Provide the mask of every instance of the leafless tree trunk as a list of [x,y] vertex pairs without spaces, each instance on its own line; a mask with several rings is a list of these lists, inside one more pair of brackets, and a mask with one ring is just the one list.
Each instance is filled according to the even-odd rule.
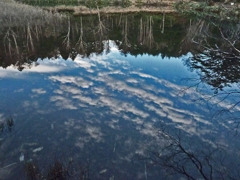
[[64,43],[66,45],[66,49],[70,49],[70,39],[71,25],[70,18],[68,18],[68,31],[63,41],[63,45]]

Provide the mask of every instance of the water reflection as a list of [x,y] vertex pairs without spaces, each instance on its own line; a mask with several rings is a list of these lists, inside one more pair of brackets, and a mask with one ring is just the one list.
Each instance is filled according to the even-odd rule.
[[30,23],[23,27],[16,24],[11,26],[7,25],[2,27],[1,34],[3,41],[0,45],[1,49],[0,58],[1,67],[7,67],[12,64],[21,70],[29,66],[39,58],[49,58],[61,56],[65,59],[70,58],[74,59],[78,53],[88,57],[92,52],[100,54],[105,50],[109,52],[109,43],[102,43],[103,41],[114,40],[124,54],[141,55],[146,54],[157,55],[161,52],[162,57],[179,57],[191,52],[194,57],[187,59],[186,64],[193,70],[200,69],[201,80],[216,88],[221,90],[226,86],[239,81],[238,58],[239,60],[239,27],[238,22],[223,22],[216,24],[216,22],[210,22],[203,20],[187,20],[176,15],[166,16],[164,14],[159,16],[143,15],[100,15],[74,18],[64,18],[50,21],[35,23]]
[[[189,66],[191,70],[195,71],[199,74],[199,78],[188,79],[192,81],[192,87],[199,91],[206,91],[206,84],[210,85],[210,88],[214,90],[213,94],[204,95],[203,99],[214,102],[223,108],[215,114],[215,118],[220,119],[226,119],[226,117],[222,118],[222,114],[226,112],[229,116],[228,119],[234,124],[238,127],[239,121],[239,116],[232,116],[232,110],[239,110],[239,104],[240,100],[239,95],[239,74],[240,76],[239,67],[240,54],[239,27],[239,21],[235,22],[227,22],[229,21],[218,22],[199,20],[190,24],[188,32],[188,37],[185,41],[186,47],[189,43],[193,45],[193,57],[189,58],[185,61],[187,66]],[[217,100],[213,100],[216,98],[217,96]]]
[[[185,138],[202,142],[208,146],[215,148],[219,144],[234,149],[238,147],[237,139],[231,139],[231,125],[227,122],[212,121],[209,116],[211,113],[206,105],[210,102],[205,102],[200,105],[190,101],[200,95],[194,91],[179,97],[179,91],[183,88],[180,79],[187,74],[186,67],[179,65],[176,77],[162,78],[167,71],[163,69],[165,61],[161,60],[161,55],[156,57],[143,55],[143,65],[136,67],[134,57],[129,55],[123,57],[114,41],[107,41],[109,49],[101,55],[93,54],[89,57],[77,56],[74,61],[70,60],[64,60],[60,58],[51,60],[37,60],[38,66],[21,72],[13,68],[1,69],[6,74],[1,81],[5,85],[1,92],[1,99],[9,106],[5,107],[1,103],[1,109],[11,111],[19,122],[15,135],[3,141],[1,157],[2,161],[1,166],[6,166],[23,154],[26,159],[36,158],[42,164],[49,164],[48,160],[55,156],[61,159],[61,153],[64,158],[69,157],[82,161],[90,160],[90,165],[93,173],[91,178],[106,178],[115,176],[140,179],[145,177],[144,170],[145,166],[143,162],[138,160],[137,155],[146,156],[150,150],[154,151],[163,147],[163,141],[158,135],[161,128],[167,125],[173,132],[177,129],[183,133]],[[148,168],[148,178],[156,179],[160,176],[158,168]],[[107,173],[97,173],[107,168]],[[15,83],[16,79],[21,81],[21,84]],[[12,102],[10,97],[14,98],[14,107]],[[150,66],[156,62],[158,66]],[[9,149],[13,153],[6,153]],[[41,159],[42,155],[46,158]],[[171,61],[178,61],[177,59]]]
[[6,129],[8,132],[12,132],[11,131],[14,125],[14,121],[12,117],[10,117],[4,118],[2,114],[0,114],[0,133],[2,133],[6,132]]
[[[0,80],[1,84],[0,95],[1,101],[0,105],[1,113],[0,119],[7,117],[10,113],[14,120],[15,131],[7,135],[1,140],[0,163],[0,174],[8,180],[21,173],[22,162],[38,161],[40,170],[50,164],[54,164],[54,159],[67,163],[72,158],[76,166],[81,162],[88,162],[91,173],[90,179],[149,179],[170,178],[174,179],[189,175],[197,178],[207,174],[207,179],[220,177],[218,173],[211,173],[212,160],[216,161],[223,156],[217,153],[212,156],[206,155],[206,151],[213,152],[219,148],[227,158],[220,168],[221,173],[229,170],[231,175],[237,177],[230,167],[235,162],[239,164],[237,160],[239,145],[238,139],[233,136],[233,123],[226,114],[222,116],[226,120],[212,119],[212,112],[216,112],[221,107],[229,107],[235,101],[225,102],[217,98],[211,101],[205,98],[207,91],[199,92],[189,88],[188,93],[179,93],[193,84],[180,81],[187,77],[198,79],[200,75],[189,70],[182,62],[189,62],[189,67],[199,68],[203,72],[214,69],[208,66],[208,61],[202,61],[202,66],[194,67],[197,52],[187,46],[192,45],[188,40],[190,29],[202,22],[191,22],[191,26],[185,26],[190,21],[174,16],[169,17],[159,16],[121,15],[123,16],[103,16],[81,17],[75,19],[67,18],[60,24],[38,32],[36,37],[36,27],[41,30],[41,26],[26,26],[25,31],[28,35],[24,37],[22,30],[7,29],[9,39],[1,44],[3,48],[1,55],[2,68],[0,68]],[[239,118],[239,105],[231,110],[231,115]],[[165,168],[169,166],[174,170],[181,175],[169,175]],[[23,46],[18,46],[20,39],[14,38],[13,34],[19,31]],[[205,165],[209,168],[201,172],[199,167]],[[154,163],[165,165],[163,169],[157,167]],[[191,168],[191,161],[198,163],[195,167]],[[28,169],[32,169],[33,165],[29,164]],[[58,169],[65,168],[57,164]],[[179,140],[175,137],[181,137],[181,145]],[[203,101],[195,102],[196,98]]]
[[188,23],[184,19],[177,16],[160,16],[140,15],[100,16],[81,17],[73,19],[69,19],[65,18],[59,21],[55,21],[54,23],[48,22],[45,24],[34,24],[31,26],[30,24],[25,27],[15,27],[9,28],[7,27],[1,31],[1,35],[4,40],[1,44],[1,64],[4,68],[14,63],[20,69],[25,68],[20,65],[26,62],[36,61],[38,59],[36,58],[55,57],[60,54],[65,60],[70,56],[73,60],[77,53],[89,56],[92,52],[101,54],[108,44],[104,48],[102,41],[105,40],[115,40],[124,54],[130,53],[136,55],[147,53],[149,54],[158,55],[160,50],[163,56],[173,57],[182,55],[178,53],[179,45],[184,34],[184,23]]
[[239,25],[234,22],[222,22],[219,24],[212,24],[203,20],[201,20],[192,24],[189,28],[188,32],[188,37],[189,39],[185,41],[187,42],[190,38],[191,44],[196,44],[194,56],[187,61],[187,65],[194,69],[200,70],[201,74],[201,80],[213,86],[217,90],[221,90],[227,86],[231,86],[231,84],[239,82],[239,71],[240,47],[239,34],[240,30]]

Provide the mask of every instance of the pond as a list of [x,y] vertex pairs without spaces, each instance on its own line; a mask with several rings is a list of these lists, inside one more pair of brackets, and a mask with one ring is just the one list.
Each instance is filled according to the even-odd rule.
[[210,22],[173,15],[128,14],[128,15],[83,16],[28,23],[27,25],[17,24],[1,28],[0,61],[0,179],[45,179],[53,179],[54,172],[64,179],[164,179],[220,179],[239,178],[240,149],[239,134],[239,95],[240,63],[237,52],[229,49],[223,38],[230,37],[235,38],[240,28],[236,23],[232,23],[215,26]]

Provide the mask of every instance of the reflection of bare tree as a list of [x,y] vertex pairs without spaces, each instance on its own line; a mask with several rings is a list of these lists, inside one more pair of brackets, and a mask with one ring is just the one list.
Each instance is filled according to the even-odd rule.
[[228,163],[228,159],[223,158],[226,152],[221,146],[213,147],[210,146],[206,147],[200,147],[199,143],[197,148],[192,144],[187,144],[179,134],[177,137],[172,136],[164,130],[159,132],[159,138],[163,139],[165,145],[157,151],[151,152],[149,159],[152,164],[159,166],[166,171],[171,174],[178,174],[191,180],[202,179],[206,180],[221,179],[239,179],[240,177],[238,173],[237,166],[235,167],[232,163],[231,168]]
[[[0,15],[2,22],[0,29],[0,36],[3,40],[0,44],[0,62],[3,67],[7,67],[11,64],[16,64],[19,70],[23,70],[23,64],[30,61],[29,59],[35,60],[36,58],[35,54],[42,54],[38,52],[39,48],[39,43],[42,39],[42,37],[46,37],[50,35],[48,34],[54,35],[55,31],[47,32],[48,29],[54,29],[55,26],[64,19],[58,13],[54,14],[44,11],[39,8],[35,8],[27,5],[19,4],[13,1],[9,1],[5,2],[0,2]],[[37,56],[41,58],[41,55]],[[45,27],[48,26],[48,28]]]
[[163,15],[162,24],[162,28],[161,32],[163,35],[165,28],[165,12]]
[[128,39],[128,30],[129,32],[128,23],[128,18],[126,15],[125,19],[122,32],[123,38],[123,42],[122,40],[123,44],[124,45],[128,47],[131,47],[131,45]]
[[71,49],[70,48],[70,40],[71,26],[70,18],[68,18],[68,30],[66,36],[64,37],[63,44],[65,45],[67,50]]
[[143,19],[141,16],[139,27],[140,25],[139,30],[139,41],[141,45],[143,41],[143,39],[144,32],[143,29],[144,29],[143,26]]
[[[29,51],[32,50],[30,51],[34,51],[34,47],[32,35],[31,34],[30,26],[28,23],[27,28],[27,47]],[[29,44],[30,42],[30,49],[29,47],[28,43]]]
[[[238,127],[240,122],[239,116],[234,114],[239,113],[240,95],[240,48],[240,29],[239,22],[224,22],[223,24],[214,22],[207,22],[203,20],[198,20],[189,24],[188,36],[183,43],[186,48],[192,47],[192,56],[185,61],[187,65],[193,70],[197,71],[199,75],[199,78],[190,79],[192,83],[191,87],[195,88],[200,92],[207,90],[205,84],[208,84],[214,90],[214,94],[207,95],[202,92],[202,100],[210,101],[215,104],[218,104],[221,108],[213,117],[218,118],[222,117],[226,118]],[[223,112],[228,117],[223,116]]]
[[149,16],[145,22],[144,23],[143,18],[140,19],[139,32],[139,38],[138,38],[140,43],[143,45],[147,46],[151,48],[154,46],[154,42],[153,29],[153,19],[151,15],[150,18]]
[[205,32],[208,32],[209,30],[209,24],[205,22],[207,21],[201,20],[199,20],[193,23],[192,22],[191,18],[189,21],[189,24],[186,36],[184,38],[182,41],[181,51],[184,52],[189,52],[189,49],[192,49],[193,45],[196,45],[193,47],[198,48],[195,46],[197,45],[192,43],[197,41],[201,44],[203,43],[204,39],[202,36],[204,36]]
[[[74,57],[79,53],[88,56],[93,52],[100,53],[106,48],[106,52],[109,52],[110,48],[109,39],[115,40],[124,53],[128,52],[139,53],[151,51],[158,55],[160,50],[168,47],[160,45],[168,42],[160,42],[156,43],[156,33],[152,30],[157,28],[161,22],[154,23],[154,16],[145,16],[141,17],[133,15],[122,15],[118,16],[114,15],[113,16],[101,15],[99,12],[97,16],[74,18],[64,18],[55,20],[50,18],[49,20],[43,19],[43,21],[33,23],[31,20],[29,23],[22,23],[20,26],[12,24],[10,28],[1,29],[0,35],[4,41],[0,44],[0,62],[3,67],[6,67],[12,64],[19,66],[20,71],[24,68],[23,64],[28,62],[30,63],[38,58],[55,57],[61,54],[63,58]],[[137,22],[140,22],[140,26]]]
[[240,30],[239,25],[232,25],[231,23],[226,26],[221,26],[216,25],[210,28],[208,23],[202,20],[201,20],[190,26],[188,33],[188,39],[185,39],[185,45],[192,46],[194,47],[193,57],[189,59],[187,63],[191,68],[200,70],[202,78],[201,79],[209,84],[218,90],[218,89],[222,90],[223,88],[232,84],[233,83],[238,83],[240,80],[240,51],[238,47],[240,44],[239,37],[240,39]]
[[[19,27],[13,28],[8,28],[4,34],[3,41],[0,45],[2,48],[1,56],[2,60],[3,66],[7,66],[11,64],[16,64],[22,70],[21,66],[26,62],[30,62],[30,56],[32,60],[34,60],[35,54],[41,54],[44,52],[38,52],[40,48],[39,47],[39,42],[41,41],[41,37],[45,37],[46,36],[46,32],[42,32],[40,31],[40,27],[37,25],[32,26],[28,23],[25,27],[17,28]],[[41,57],[41,55],[38,56]]]
[[148,26],[147,26],[146,30],[146,34],[148,34],[147,38],[146,39],[146,44],[148,44],[150,48],[152,48],[154,39],[153,34],[152,26],[153,22],[152,16],[151,15],[147,21]]
[[83,40],[83,30],[82,17],[80,19],[80,33],[79,38],[77,42],[77,45],[80,45],[78,47],[79,51],[84,53],[85,51],[86,44]]
[[32,161],[26,162],[25,163],[25,173],[27,177],[27,179],[32,180],[39,180],[43,179],[52,180],[61,180],[72,179],[87,180],[91,179],[89,177],[89,167],[87,166],[72,167],[73,165],[73,163],[71,161],[67,163],[67,165],[64,164],[57,160],[56,160],[53,165],[52,165],[48,168],[46,173],[42,173],[44,172],[39,170],[41,169],[39,168],[37,163]]
[[98,12],[98,19],[99,23],[98,26],[98,34],[99,32],[101,37],[102,36],[104,35],[104,30],[105,32],[106,28],[103,23],[101,19],[101,17],[100,12],[98,7],[97,6]]
[[0,136],[2,132],[3,133],[7,131],[7,132],[11,132],[12,128],[13,130],[14,125],[14,121],[12,117],[11,116],[9,117],[4,120],[0,121]]
[[[6,33],[3,39],[5,51],[7,52],[8,51],[11,57],[13,55],[11,54],[15,51],[18,55],[19,54],[19,50],[17,41],[16,40],[16,34],[10,29],[12,28],[9,28]],[[11,43],[12,39],[15,45],[15,50],[12,46],[12,41]]]

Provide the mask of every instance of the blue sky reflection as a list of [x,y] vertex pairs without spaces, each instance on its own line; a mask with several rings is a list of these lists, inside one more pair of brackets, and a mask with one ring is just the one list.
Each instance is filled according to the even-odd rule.
[[[145,155],[149,149],[161,146],[162,142],[157,136],[159,129],[163,126],[171,127],[175,131],[181,130],[186,136],[205,143],[213,147],[220,143],[226,146],[239,146],[234,144],[234,139],[229,143],[231,129],[228,122],[220,122],[211,120],[211,111],[218,108],[213,106],[210,111],[208,102],[202,101],[200,105],[194,101],[200,94],[190,89],[186,94],[179,93],[185,87],[181,79],[198,75],[188,71],[181,60],[190,56],[190,54],[179,58],[162,59],[161,55],[157,56],[144,55],[136,57],[128,55],[122,56],[114,42],[110,41],[110,53],[104,52],[100,55],[93,54],[87,59],[79,55],[73,60],[64,60],[60,57],[55,59],[40,59],[34,64],[20,72],[12,66],[5,69],[0,69],[0,81],[1,85],[0,94],[1,101],[0,106],[0,120],[5,116],[12,115],[16,120],[16,127],[14,137],[7,139],[2,143],[17,142],[12,146],[9,153],[0,153],[1,167],[16,160],[20,154],[25,154],[29,159],[35,157],[49,157],[52,151],[56,154],[60,153],[77,158],[76,150],[86,157],[98,162],[93,165],[97,172],[101,170],[101,164],[114,172],[114,168],[119,167],[120,177],[144,177],[138,165],[130,174],[126,174],[120,170],[131,169],[131,161],[135,154]],[[38,146],[44,149],[37,155],[32,150]],[[30,147],[28,143],[37,143],[36,147]],[[4,150],[9,149],[9,146],[2,146]],[[110,166],[113,161],[116,167]]]

